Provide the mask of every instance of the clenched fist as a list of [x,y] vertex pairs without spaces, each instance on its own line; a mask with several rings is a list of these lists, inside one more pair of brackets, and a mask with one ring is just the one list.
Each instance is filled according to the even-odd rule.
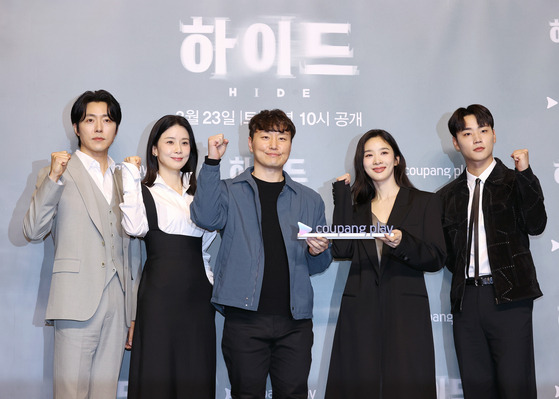
[[349,173],[345,173],[345,174],[341,176],[336,178],[336,181],[344,181],[346,185],[349,185],[351,181],[351,175]]
[[225,152],[228,144],[229,140],[225,139],[223,134],[218,134],[208,138],[208,158],[212,159],[217,160],[221,159]]
[[130,163],[134,165],[140,170],[141,168],[141,157],[137,156],[129,156],[131,157],[126,157],[124,160],[124,162]]
[[516,150],[511,154],[511,158],[514,160],[515,164],[515,168],[520,172],[524,171],[525,170],[529,167],[529,159],[528,150],[526,149],[522,149],[520,150]]
[[59,182],[58,181],[66,169],[67,164],[71,157],[71,154],[66,151],[62,151],[56,152],[51,153],[51,164],[50,169],[49,178],[55,182]]

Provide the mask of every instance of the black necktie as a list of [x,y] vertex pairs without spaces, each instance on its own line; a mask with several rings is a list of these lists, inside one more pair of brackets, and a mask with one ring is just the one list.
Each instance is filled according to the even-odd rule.
[[469,276],[470,254],[471,250],[472,238],[473,235],[474,249],[474,267],[475,273],[474,278],[477,279],[479,278],[479,231],[478,227],[479,215],[479,207],[480,185],[481,180],[478,177],[475,182],[475,186],[474,193],[472,201],[469,224],[468,247],[467,254],[468,252],[467,271],[467,275]]

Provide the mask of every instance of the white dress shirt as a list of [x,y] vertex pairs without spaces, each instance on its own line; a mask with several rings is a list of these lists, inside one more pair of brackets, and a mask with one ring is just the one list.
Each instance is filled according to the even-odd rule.
[[[213,285],[213,274],[210,264],[210,255],[207,251],[216,236],[217,232],[210,232],[197,226],[191,221],[190,212],[190,205],[193,200],[193,196],[186,193],[189,187],[190,174],[184,174],[182,196],[164,182],[162,177],[158,174],[152,187],[148,188],[154,199],[157,215],[159,229],[165,233],[170,234],[202,237],[202,250],[204,265],[208,279]],[[122,225],[124,229],[130,236],[143,237],[147,234],[149,227],[141,190],[141,177],[138,168],[131,163],[123,162],[120,166],[122,170],[124,202],[119,205],[123,214]]]
[[107,201],[109,205],[112,200],[114,183],[113,178],[115,163],[110,156],[107,156],[108,163],[108,167],[104,174],[101,171],[100,163],[90,156],[77,149],[75,152],[87,171],[94,181],[96,185],[100,190]]
[[[482,204],[483,190],[486,180],[493,170],[496,164],[495,159],[479,176],[475,176],[471,174],[466,170],[468,189],[469,187],[468,218],[468,227],[469,225],[469,220],[472,207],[472,203],[475,186],[475,182],[478,177],[481,180],[480,185],[479,208],[478,219],[479,239],[479,275],[482,276],[491,274],[491,272],[488,255],[487,244]],[[474,277],[475,273],[474,258],[474,243],[472,239],[472,244],[470,250],[470,261],[469,270],[465,277]]]

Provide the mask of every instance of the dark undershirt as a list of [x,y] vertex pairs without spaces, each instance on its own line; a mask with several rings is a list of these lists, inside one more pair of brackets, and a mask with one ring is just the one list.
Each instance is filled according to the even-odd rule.
[[265,259],[264,273],[259,305],[257,313],[278,315],[291,316],[290,307],[290,286],[288,260],[277,211],[277,200],[285,184],[285,180],[281,182],[267,182],[260,180],[253,176],[258,188],[262,214],[261,225]]

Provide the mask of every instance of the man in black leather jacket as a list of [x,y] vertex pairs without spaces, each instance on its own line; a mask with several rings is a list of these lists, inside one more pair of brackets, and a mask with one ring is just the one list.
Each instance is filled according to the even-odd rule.
[[[448,123],[455,149],[463,155],[467,168],[458,178],[441,189],[439,193],[443,202],[443,225],[447,249],[447,267],[453,274],[451,289],[451,304],[454,315],[454,339],[465,399],[528,399],[537,397],[533,345],[532,318],[533,300],[542,295],[536,276],[535,268],[529,248],[529,235],[542,234],[547,220],[540,184],[529,165],[528,150],[515,150],[511,156],[516,168],[511,170],[493,156],[493,146],[496,141],[493,118],[489,110],[481,105],[475,104],[455,111]],[[480,187],[478,219],[478,249],[475,249],[475,235],[469,238],[471,208],[477,179]]]

